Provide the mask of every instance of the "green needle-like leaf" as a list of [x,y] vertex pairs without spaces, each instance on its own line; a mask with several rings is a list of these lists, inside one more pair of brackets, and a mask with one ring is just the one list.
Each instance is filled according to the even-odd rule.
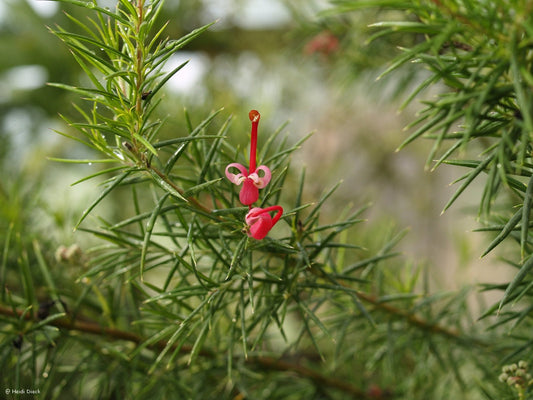
[[533,257],[529,257],[523,264],[518,272],[513,279],[509,284],[506,289],[501,300],[500,300],[498,308],[498,312],[500,312],[504,304],[506,304],[515,293],[515,292],[518,287],[522,282],[526,276],[530,273],[533,268]]
[[167,177],[159,174],[155,171],[153,169],[149,169],[148,171],[152,177],[154,182],[166,192],[178,199],[187,202],[187,200],[178,189],[171,183]]
[[165,75],[163,79],[153,88],[151,93],[150,96],[154,96],[172,77],[184,67],[186,66],[189,61],[187,60],[171,71]]
[[120,175],[114,178],[108,186],[101,193],[98,197],[82,214],[74,229],[77,229],[83,221],[96,206],[112,191],[119,186],[122,181],[133,172],[137,169],[129,169]]
[[486,255],[498,245],[512,232],[515,227],[520,221],[522,219],[523,215],[522,209],[519,209],[509,220],[505,225],[501,231],[484,252],[481,257],[483,257]]
[[484,171],[493,160],[494,156],[489,156],[475,167],[474,170],[467,175],[464,182],[447,203],[443,209],[442,213],[444,213],[457,199],[472,182],[480,173]]
[[21,256],[18,262],[20,270],[21,280],[24,291],[25,298],[27,301],[26,305],[31,316],[33,317],[34,313],[34,307],[36,303],[36,298],[34,282],[32,275],[27,252],[24,248],[21,252]]
[[141,252],[140,265],[140,271],[141,281],[143,278],[144,272],[147,253],[155,223],[161,212],[162,207],[166,200],[168,199],[169,193],[165,193],[159,200],[150,217],[147,223]]
[[86,1],[74,0],[53,0],[55,1],[72,4],[81,7],[96,11],[103,14],[107,15],[116,20],[128,26],[129,21],[118,14],[113,12],[106,8],[99,7],[95,2],[90,0]]
[[533,198],[533,174],[528,183],[526,191],[524,197],[524,202],[522,207],[521,226],[520,246],[521,248],[521,258],[524,259],[526,251],[526,246],[528,237],[529,225],[531,209]]

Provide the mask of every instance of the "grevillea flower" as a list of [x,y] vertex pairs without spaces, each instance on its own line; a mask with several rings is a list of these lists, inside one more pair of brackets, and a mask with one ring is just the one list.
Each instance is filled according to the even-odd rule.
[[[248,236],[252,237],[258,240],[260,240],[264,238],[281,217],[283,213],[283,209],[280,205],[275,205],[263,209],[258,207],[250,209],[245,218],[245,221],[248,226]],[[277,212],[272,219],[270,212],[275,211]]]
[[[239,194],[239,199],[242,204],[249,206],[258,200],[259,194],[258,190],[264,188],[269,182],[271,178],[271,173],[269,168],[263,165],[256,167],[257,136],[257,132],[260,116],[259,112],[255,110],[251,110],[249,114],[250,121],[252,122],[251,134],[250,157],[250,165],[248,171],[242,164],[236,163],[232,163],[227,166],[225,172],[227,178],[233,183],[237,185],[243,185]],[[235,168],[240,172],[237,174],[231,173],[230,168]],[[258,175],[260,170],[263,176]]]
[[304,48],[304,52],[309,55],[319,53],[325,56],[327,56],[333,53],[339,49],[339,41],[337,37],[332,33],[328,31],[323,31],[315,36],[315,37],[308,42]]

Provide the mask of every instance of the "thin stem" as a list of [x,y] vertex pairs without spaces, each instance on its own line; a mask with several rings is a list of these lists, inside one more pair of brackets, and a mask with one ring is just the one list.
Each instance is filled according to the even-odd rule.
[[249,357],[248,361],[258,364],[265,369],[271,369],[279,371],[287,371],[292,373],[296,373],[301,376],[311,379],[314,383],[336,388],[352,395],[354,399],[372,399],[376,400],[385,399],[387,395],[381,396],[377,396],[363,391],[345,380],[328,377],[312,369],[282,360],[268,357]]
[[361,300],[372,305],[378,309],[390,315],[404,319],[411,325],[432,333],[441,335],[460,342],[466,342],[484,347],[487,344],[478,339],[472,338],[465,338],[456,330],[436,324],[431,323],[426,320],[406,311],[390,305],[381,301],[373,296],[358,292],[357,297]]
[[[165,183],[169,185],[181,195],[185,193],[183,189],[179,187],[173,182],[162,172],[156,168],[151,165],[145,166],[158,175]],[[211,214],[212,210],[200,203],[196,198],[192,197],[188,197],[186,200],[195,208],[200,211],[206,214]],[[221,217],[216,217],[219,218]]]
[[[136,53],[135,64],[136,85],[134,97],[135,99],[135,113],[136,121],[134,129],[138,135],[141,135],[142,117],[143,113],[142,96],[141,92],[144,81],[144,72],[143,74],[144,59],[143,40],[140,36],[140,29],[144,19],[144,0],[138,0],[137,5],[137,17],[135,27]],[[134,135],[132,135],[132,141],[137,149],[136,139]]]
[[[82,321],[64,317],[49,322],[48,325],[53,326],[59,329],[70,331],[75,331],[104,336],[116,340],[123,340],[135,343],[139,345],[146,341],[146,338],[131,332],[103,326],[93,321]],[[16,318],[23,318],[27,321],[39,322],[37,318],[33,318],[29,313],[20,310],[16,310],[0,305],[0,315]],[[162,350],[167,346],[167,341],[161,340],[147,347],[154,349]],[[200,350],[201,355],[210,357],[214,357],[213,353],[207,350]],[[189,346],[183,345],[179,351],[187,353],[193,349]]]
[[[244,361],[248,364],[256,365],[264,369],[269,369],[277,371],[289,371],[311,380],[316,384],[320,384],[338,389],[350,394],[356,399],[360,399],[364,400],[369,399],[379,400],[382,397],[376,397],[363,391],[357,387],[345,381],[339,379],[326,376],[316,370],[294,363],[283,360],[270,357],[258,356],[250,356]],[[82,321],[72,320],[68,318],[61,318],[49,322],[48,325],[53,326],[64,331],[75,331],[104,336],[116,340],[125,340],[139,345],[146,341],[146,338],[130,332],[112,328],[104,327],[97,323],[92,321]],[[0,315],[16,318],[23,318],[27,321],[39,322],[33,317],[30,314],[20,310],[16,310],[0,305]],[[162,340],[148,346],[153,349],[162,350],[166,348],[167,342]],[[209,350],[201,349],[198,354],[204,357],[211,358],[215,358],[217,354]],[[185,354],[192,352],[192,346],[182,345],[179,350],[180,353]],[[176,344],[171,347],[175,350],[178,345]]]
[[[410,312],[391,305],[374,296],[358,291],[356,295],[358,299],[373,306],[377,309],[391,316],[405,320],[409,325],[414,326],[425,331],[440,335],[461,343],[466,343],[476,345],[482,347],[487,347],[486,343],[476,338],[469,337],[465,337],[458,331],[451,328],[430,322]],[[350,285],[342,281],[342,276],[337,279],[332,279],[332,282],[343,287],[350,288]],[[311,273],[322,277],[322,272],[312,268]]]

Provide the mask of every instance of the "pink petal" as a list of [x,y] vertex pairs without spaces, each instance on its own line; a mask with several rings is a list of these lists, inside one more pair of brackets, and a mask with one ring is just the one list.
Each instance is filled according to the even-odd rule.
[[268,218],[261,218],[255,223],[251,226],[248,235],[253,238],[257,240],[261,240],[267,236],[272,227],[272,221]]
[[248,236],[252,237],[258,240],[264,239],[268,233],[271,229],[273,225],[271,216],[261,208],[253,208],[248,213],[245,218],[246,223],[250,226]]
[[261,217],[264,216],[263,208],[255,207],[251,209],[248,212],[245,217],[245,221],[247,225],[251,225]]
[[[248,175],[246,168],[241,164],[237,163],[231,163],[226,167],[225,172],[227,178],[233,183],[237,185],[239,185],[245,180]],[[232,167],[237,169],[241,172],[238,174],[234,174],[228,171]]]
[[260,175],[256,172],[255,172],[249,175],[249,179],[250,177],[254,182],[255,186],[259,189],[263,188],[270,182],[271,178],[271,172],[269,168],[263,165],[262,165],[258,167],[257,166],[256,171],[260,171],[260,170],[264,172],[264,176],[258,176]]
[[258,200],[259,194],[258,188],[255,185],[253,180],[248,177],[244,178],[243,185],[239,194],[239,198],[240,202],[244,205],[250,205],[254,203]]
[[[283,207],[276,205],[264,209],[258,208],[252,208],[247,214],[245,218],[246,224],[249,225],[249,229],[248,236],[252,237],[258,240],[260,240],[264,238],[278,221],[283,213]],[[276,214],[273,219],[268,212],[276,211]]]

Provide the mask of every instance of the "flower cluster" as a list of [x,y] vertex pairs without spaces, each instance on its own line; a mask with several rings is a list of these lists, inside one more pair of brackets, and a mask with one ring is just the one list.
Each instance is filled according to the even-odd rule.
[[532,375],[528,371],[528,363],[522,360],[517,363],[506,365],[502,368],[502,372],[499,378],[499,380],[514,388],[518,390],[519,394],[524,392],[528,386],[533,385]]
[[[251,137],[249,169],[238,163],[232,163],[227,166],[225,170],[226,177],[233,183],[237,185],[242,185],[239,195],[240,202],[244,205],[249,206],[249,211],[245,218],[248,236],[260,240],[265,237],[282,216],[283,209],[280,205],[271,206],[266,208],[252,207],[259,197],[259,190],[267,186],[271,179],[271,171],[267,166],[261,165],[256,167],[257,139],[257,134],[260,117],[259,111],[254,110],[250,110],[249,117],[252,124],[251,131]],[[235,168],[240,173],[231,173]],[[274,217],[270,214],[275,212]]]

